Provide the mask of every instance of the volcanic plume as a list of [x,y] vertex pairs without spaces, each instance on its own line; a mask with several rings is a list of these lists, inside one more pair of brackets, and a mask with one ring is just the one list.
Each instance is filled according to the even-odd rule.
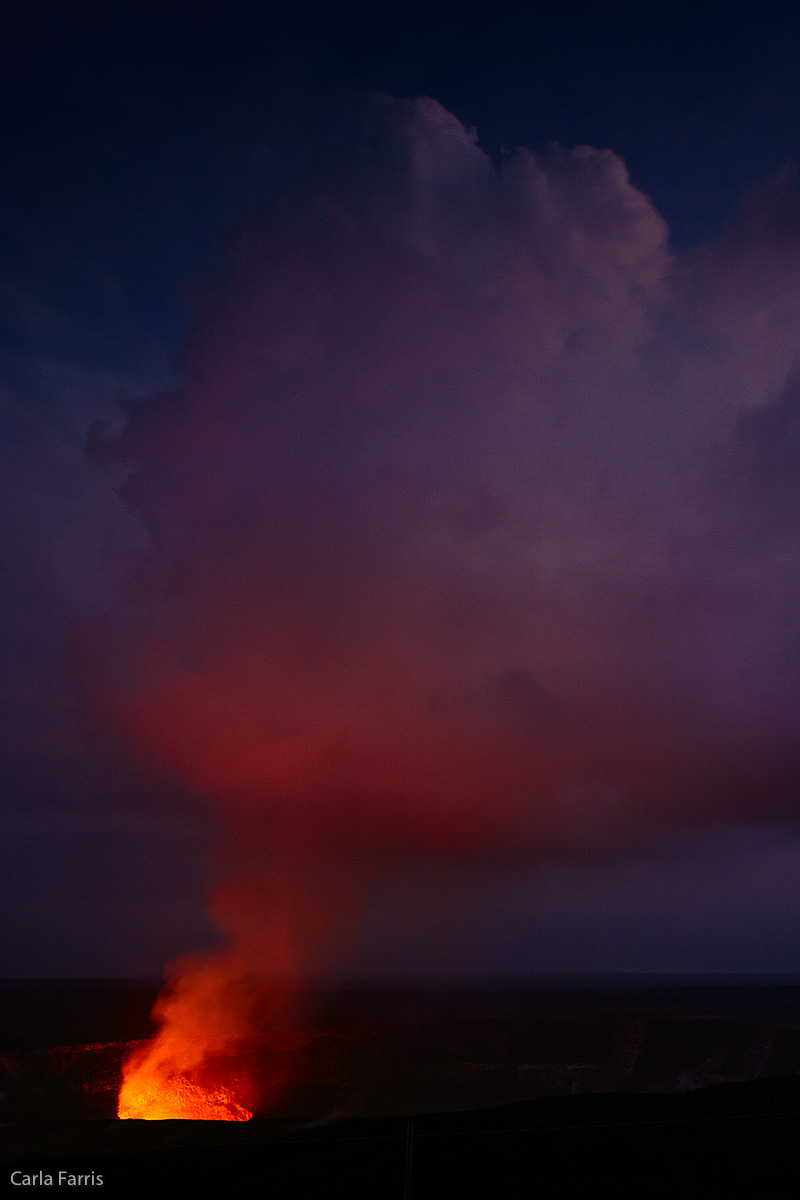
[[679,260],[669,249],[666,225],[613,152],[586,147],[511,155],[497,168],[470,132],[434,101],[375,99],[359,136],[301,181],[288,186],[228,234],[217,279],[196,291],[180,387],[129,406],[127,427],[116,436],[93,429],[91,456],[128,472],[121,492],[147,546],[117,559],[116,606],[91,633],[97,706],[142,758],[179,778],[212,806],[225,839],[210,909],[230,943],[226,951],[179,964],[159,1010],[162,1030],[147,1054],[129,1066],[121,1113],[242,1117],[283,1083],[247,1078],[247,1043],[274,1005],[288,1004],[309,976],[357,946],[358,911],[381,863],[407,854],[493,856],[597,853],[664,824],[785,814],[794,801],[799,768],[792,738],[799,694],[797,518],[780,490],[795,467],[783,449],[797,429],[800,296],[800,203],[786,176],[756,188],[720,242]]

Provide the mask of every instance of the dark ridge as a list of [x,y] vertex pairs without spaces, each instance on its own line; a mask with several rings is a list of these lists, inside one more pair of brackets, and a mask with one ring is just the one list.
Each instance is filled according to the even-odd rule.
[[[561,1017],[568,1019],[614,1016],[687,1019],[702,1018],[800,1028],[800,976],[551,976],[509,980],[320,981],[306,992],[299,1009],[287,1015],[285,1027],[313,1029],[342,1028],[450,1020],[529,1017]],[[109,1041],[132,1041],[152,1035],[151,1010],[163,983],[156,980],[0,980],[0,1049],[43,1048]]]
[[50,1122],[39,1132],[55,1149],[48,1152],[24,1147],[24,1139],[5,1130],[4,1172],[57,1177],[59,1171],[103,1180],[103,1194],[115,1197],[237,1196],[283,1200],[344,1195],[414,1200],[557,1200],[606,1195],[628,1200],[794,1200],[800,1181],[800,1162],[796,1150],[800,1081],[796,1077],[708,1087],[688,1095],[585,1095],[515,1103],[488,1110],[366,1120],[343,1121],[303,1128],[298,1123],[265,1120],[233,1125],[184,1122]]
[[0,1050],[53,1047],[104,1041],[129,1041],[149,1037],[153,1031],[150,1013],[160,988],[158,984],[138,986],[113,985],[107,980],[97,987],[93,981],[76,981],[75,987],[18,986],[0,988]]

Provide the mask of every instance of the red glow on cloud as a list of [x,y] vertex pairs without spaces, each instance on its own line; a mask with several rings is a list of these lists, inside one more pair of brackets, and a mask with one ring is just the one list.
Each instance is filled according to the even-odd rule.
[[93,456],[131,468],[123,496],[148,533],[151,546],[118,579],[118,607],[96,635],[94,686],[100,707],[138,753],[209,799],[225,833],[224,872],[210,903],[231,947],[219,957],[180,965],[160,1011],[161,1033],[128,1075],[151,1096],[153,1075],[171,1083],[177,1109],[203,1085],[213,1112],[263,1103],[238,1053],[259,1020],[248,998],[276,978],[290,994],[327,963],[356,950],[359,899],[383,855],[482,856],[595,852],[662,824],[757,810],[763,799],[742,788],[740,729],[772,703],[764,655],[777,657],[771,595],[760,582],[780,570],[782,547],[754,540],[731,481],[741,416],[775,402],[797,371],[800,274],[783,269],[773,292],[741,269],[760,218],[782,185],[767,190],[719,246],[680,264],[669,253],[664,222],[613,153],[582,147],[541,160],[521,150],[499,174],[462,125],[432,101],[379,102],[370,118],[382,135],[310,193],[247,222],[230,241],[226,282],[200,297],[184,359],[186,384],[131,410],[128,428],[115,440],[93,439]]

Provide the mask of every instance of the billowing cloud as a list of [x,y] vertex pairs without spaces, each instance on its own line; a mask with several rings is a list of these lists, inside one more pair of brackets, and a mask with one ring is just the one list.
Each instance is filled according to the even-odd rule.
[[[796,735],[800,688],[796,437],[800,343],[800,201],[786,176],[755,189],[721,241],[680,259],[671,254],[665,223],[611,151],[581,147],[540,157],[521,149],[497,170],[468,131],[435,102],[377,99],[361,140],[296,189],[275,199],[229,235],[218,281],[195,296],[193,331],[183,354],[184,384],[133,407],[120,436],[92,435],[92,455],[131,470],[122,494],[149,534],[148,550],[125,560],[113,613],[98,632],[93,685],[106,713],[139,752],[211,799],[229,831],[231,866],[221,920],[260,962],[266,959],[261,895],[320,879],[321,906],[340,911],[338,869],[410,850],[449,855],[586,854],[666,824],[768,818],[791,812],[800,780]],[[295,904],[295,942],[314,942],[307,898]]]
[[[723,800],[741,737],[792,719],[796,680],[786,645],[797,578],[790,511],[764,535],[758,514],[792,473],[774,427],[790,400],[800,343],[800,278],[791,253],[798,236],[798,201],[786,179],[761,187],[723,240],[682,262],[670,256],[664,223],[613,153],[582,147],[541,160],[523,149],[498,173],[466,129],[434,101],[376,102],[364,142],[305,194],[284,197],[230,236],[225,279],[198,298],[194,331],[183,356],[186,384],[133,409],[126,432],[109,444],[96,438],[93,453],[135,468],[123,493],[152,536],[151,551],[129,580],[128,618],[135,612],[116,702],[136,741],[212,794],[304,807],[396,837],[511,840],[553,836],[567,795],[615,793],[635,823],[664,807],[685,816]],[[755,814],[769,800],[755,788]]]

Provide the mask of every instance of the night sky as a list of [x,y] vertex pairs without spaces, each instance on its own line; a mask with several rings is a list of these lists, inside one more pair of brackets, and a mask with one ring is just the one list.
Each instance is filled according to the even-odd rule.
[[794,4],[321,5],[27,2],[3,10],[0,382],[3,415],[0,718],[2,977],[158,976],[174,957],[231,939],[236,967],[281,973],[794,972],[800,963],[800,67],[800,17]]

